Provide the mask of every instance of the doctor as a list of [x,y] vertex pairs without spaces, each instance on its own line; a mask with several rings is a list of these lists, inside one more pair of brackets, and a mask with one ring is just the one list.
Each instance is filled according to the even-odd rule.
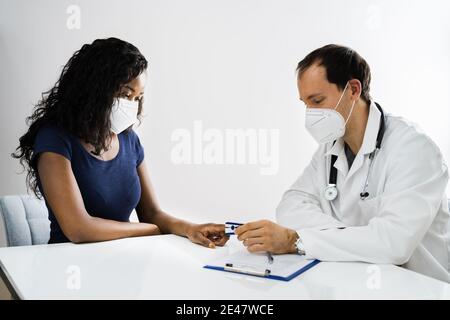
[[369,93],[371,76],[369,67],[365,60],[352,49],[336,45],[328,45],[310,53],[298,65],[298,87],[300,98],[306,105],[305,127],[320,145],[310,163],[292,186],[284,195],[277,209],[277,224],[266,220],[247,223],[236,230],[238,237],[251,252],[268,251],[276,254],[297,253],[324,261],[358,261],[399,265],[432,277],[449,282],[449,215],[446,192],[448,171],[438,147],[413,124],[402,118],[385,113],[383,108],[372,100]]

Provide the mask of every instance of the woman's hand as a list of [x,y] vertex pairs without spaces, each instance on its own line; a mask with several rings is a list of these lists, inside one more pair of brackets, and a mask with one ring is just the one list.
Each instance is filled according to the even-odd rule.
[[187,228],[186,236],[194,243],[199,244],[206,247],[213,248],[217,246],[222,246],[228,241],[229,237],[225,235],[225,226],[222,224],[214,224],[211,223],[207,224],[192,224]]

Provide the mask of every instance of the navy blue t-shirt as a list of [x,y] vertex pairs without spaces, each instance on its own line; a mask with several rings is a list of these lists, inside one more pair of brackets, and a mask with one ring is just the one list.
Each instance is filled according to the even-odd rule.
[[[119,151],[115,158],[106,161],[96,158],[86,150],[76,136],[56,126],[47,126],[40,129],[36,137],[34,145],[33,163],[35,168],[38,155],[43,152],[53,152],[61,155],[69,160],[87,211],[91,216],[118,221],[128,222],[130,214],[139,202],[141,194],[141,187],[136,168],[143,162],[144,154],[139,138],[133,130],[119,134]],[[54,214],[47,201],[45,201],[48,210],[51,230],[49,243],[70,242],[62,231]],[[37,177],[38,188],[46,199],[38,174]]]

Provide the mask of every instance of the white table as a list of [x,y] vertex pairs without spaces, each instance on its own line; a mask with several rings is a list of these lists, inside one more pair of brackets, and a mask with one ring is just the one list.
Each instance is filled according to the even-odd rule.
[[[225,247],[214,250],[191,244],[187,239],[171,235],[133,238],[98,243],[77,245],[69,243],[63,244],[4,248],[0,248],[0,265],[4,273],[19,298],[26,299],[182,299],[438,299],[450,299],[450,285],[445,283],[393,265],[373,265],[362,263],[321,263],[289,282],[285,282],[211,270],[201,268],[209,261],[243,248],[241,244],[235,240],[230,240]],[[379,279],[373,283],[374,275]]]

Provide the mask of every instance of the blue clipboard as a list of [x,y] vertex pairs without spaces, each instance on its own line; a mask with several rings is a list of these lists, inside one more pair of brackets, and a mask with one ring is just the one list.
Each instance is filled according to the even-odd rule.
[[[257,270],[244,267],[236,266],[231,263],[225,263],[225,265],[219,265],[209,264],[204,266],[203,268],[220,271],[241,274],[260,277],[274,280],[283,281],[287,282],[310,269],[319,263],[320,263],[320,260],[315,259],[302,264],[300,268],[287,275],[278,275],[272,272],[269,267],[265,269],[263,268]],[[276,260],[278,256],[274,256]],[[302,256],[298,256],[300,260]]]

